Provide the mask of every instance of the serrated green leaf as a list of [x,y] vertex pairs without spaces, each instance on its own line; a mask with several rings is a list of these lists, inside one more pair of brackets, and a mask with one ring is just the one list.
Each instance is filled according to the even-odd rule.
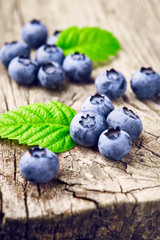
[[79,28],[75,26],[67,29],[61,32],[58,36],[57,42],[56,45],[62,48],[65,54],[65,55],[72,54],[76,52],[78,52],[86,54],[93,61],[104,61],[108,60],[110,56],[115,56],[120,49],[121,48],[119,43],[117,39],[114,37],[112,33],[105,30],[103,30],[97,27],[86,27],[79,29]]
[[24,144],[31,145],[38,145],[41,147],[45,147],[54,152],[58,153],[66,151],[70,149],[75,146],[75,142],[71,139],[70,132],[70,123],[72,119],[76,113],[73,109],[63,104],[64,103],[50,101],[48,104],[42,103],[26,105],[20,107],[16,110],[5,113],[0,116],[0,134],[1,138],[15,139]]

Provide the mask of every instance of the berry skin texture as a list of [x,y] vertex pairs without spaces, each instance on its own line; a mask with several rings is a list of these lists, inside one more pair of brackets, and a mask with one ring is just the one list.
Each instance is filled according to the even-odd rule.
[[98,93],[103,94],[110,98],[110,99],[114,99],[122,96],[126,90],[127,84],[125,77],[119,72],[114,70],[115,69],[111,69],[111,70],[108,71],[108,70],[99,75],[96,79],[95,84],[96,88]]
[[92,63],[89,57],[83,54],[76,52],[76,53],[69,55],[65,58],[63,63],[63,67],[66,73],[66,74],[71,80],[79,83],[84,81],[88,79],[90,76],[93,68]]
[[132,75],[130,83],[131,87],[131,88],[136,96],[142,99],[150,99],[156,96],[157,96],[160,91],[160,75],[151,68],[152,67],[146,68],[142,67],[141,69],[137,71]]
[[47,34],[48,35],[46,26],[39,21],[40,20],[33,20],[25,24],[22,29],[21,34],[24,41],[32,48],[36,49],[42,45],[45,44],[47,38]]
[[45,45],[44,45],[37,49],[36,54],[36,59],[39,64],[42,65],[46,63],[51,62],[53,61],[58,63],[58,64],[62,65],[63,59],[64,59],[64,55],[63,50],[55,45],[51,45],[47,44]]
[[14,41],[10,43],[5,43],[0,50],[0,60],[5,67],[7,68],[11,60],[17,56],[22,55],[24,55],[28,57],[30,56],[30,50],[29,46],[26,43]]
[[58,36],[61,31],[56,30],[47,40],[47,44],[52,45],[56,44]]
[[55,177],[59,169],[59,161],[57,155],[49,150],[45,149],[47,148],[42,148],[34,147],[36,148],[28,149],[28,150],[22,157],[20,160],[20,161],[19,165],[22,176],[28,180],[38,184],[39,183],[45,183],[49,181]]
[[132,142],[132,141],[128,133],[120,129],[120,127],[115,128],[109,127],[108,130],[107,130],[103,132],[102,133],[99,138],[98,145],[99,152],[105,157],[108,158],[115,160],[120,160],[128,155],[129,152],[131,148]]
[[107,120],[108,126],[116,128],[118,126],[124,131],[126,131],[130,136],[132,140],[132,141],[138,138],[142,131],[142,122],[140,118],[131,110],[125,107],[117,109],[114,110],[108,115]]
[[90,110],[95,111],[102,115],[106,118],[110,112],[114,110],[114,107],[112,103],[108,97],[103,95],[97,94],[95,94],[90,96],[83,102],[82,107],[82,111]]
[[70,127],[70,134],[73,140],[78,144],[85,147],[96,147],[98,142],[98,139],[101,133],[106,129],[107,129],[107,124],[104,117],[96,112],[92,111],[82,111],[77,114],[74,117],[71,122]]
[[10,63],[8,67],[8,72],[10,77],[16,82],[21,85],[25,85],[27,86],[32,84],[37,78],[37,76],[38,66],[36,62],[31,60],[28,58],[21,56],[22,57],[17,57],[13,59]]
[[52,63],[48,63],[40,67],[38,74],[38,79],[41,85],[46,88],[51,89],[53,89],[57,87],[62,84],[65,78],[65,74],[63,69],[62,68],[59,64],[55,62],[50,62]]

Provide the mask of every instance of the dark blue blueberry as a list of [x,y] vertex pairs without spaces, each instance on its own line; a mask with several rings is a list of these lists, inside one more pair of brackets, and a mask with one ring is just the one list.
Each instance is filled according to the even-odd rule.
[[90,110],[95,111],[104,116],[105,117],[107,117],[110,112],[114,110],[114,107],[112,103],[108,97],[103,95],[97,94],[95,94],[90,96],[83,102],[82,107],[82,111]]
[[125,131],[129,134],[132,139],[133,140],[138,138],[142,131],[142,122],[138,115],[136,115],[133,111],[128,109],[129,108],[124,107],[122,108],[113,110],[108,116],[107,119],[108,126],[116,128],[118,125],[124,131]]
[[23,39],[31,48],[35,48],[36,49],[42,45],[44,45],[46,41],[47,37],[47,30],[46,26],[39,21],[34,19],[30,22],[29,22],[23,26],[21,34]]
[[70,125],[70,133],[73,140],[78,144],[82,146],[89,147],[96,147],[98,142],[98,139],[101,133],[106,129],[107,129],[107,124],[104,117],[96,112],[92,111],[82,111],[75,115],[75,116],[72,120],[71,124]]
[[160,75],[151,68],[152,67],[146,68],[142,67],[141,69],[137,71],[132,75],[130,83],[131,85],[131,87],[136,96],[143,99],[149,99],[154,97],[157,96],[160,91]]
[[72,80],[76,82],[82,82],[86,80],[90,77],[92,70],[92,63],[89,57],[83,54],[76,52],[76,53],[69,55],[66,57],[63,63],[63,67],[68,77]]
[[61,31],[56,30],[47,40],[47,44],[52,45],[56,44],[58,36]]
[[38,64],[34,61],[28,58],[28,57],[21,56],[19,57],[15,57],[10,63],[8,67],[8,70],[9,76],[19,84],[22,85],[31,85],[37,78]]
[[122,96],[126,90],[127,84],[125,77],[119,72],[114,70],[115,69],[111,69],[111,70],[108,71],[108,70],[99,75],[96,79],[95,84],[96,88],[98,92],[98,93],[103,94],[107,96],[111,99],[114,99]]
[[55,45],[51,45],[47,44],[42,46],[38,49],[37,48],[36,55],[36,59],[39,64],[42,65],[46,63],[54,61],[55,62],[59,63],[61,66],[64,58],[64,54],[61,48],[60,48]]
[[46,88],[52,89],[57,87],[62,84],[65,78],[65,74],[63,69],[62,68],[58,63],[54,62],[50,62],[45,64],[39,69],[38,76],[39,81],[42,86]]
[[100,135],[98,143],[98,148],[100,153],[107,158],[109,158],[115,160],[120,160],[125,157],[126,157],[130,150],[131,149],[132,141],[128,133],[120,129],[120,127],[112,128],[109,127],[108,130],[105,131]]
[[30,55],[30,50],[29,46],[26,43],[14,41],[10,43],[5,43],[0,50],[0,60],[5,67],[7,68],[11,60],[15,57],[20,55],[24,55],[29,57]]
[[20,160],[19,167],[20,165],[20,171],[23,177],[30,181],[34,182],[35,183],[45,183],[49,181],[55,177],[59,169],[59,161],[57,155],[49,150],[45,149],[47,148],[42,148],[34,147],[36,148],[28,149],[28,150],[22,157]]

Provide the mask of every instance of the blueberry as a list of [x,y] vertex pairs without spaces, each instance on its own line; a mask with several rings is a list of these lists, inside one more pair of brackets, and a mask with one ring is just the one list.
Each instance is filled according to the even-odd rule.
[[61,31],[56,30],[47,40],[47,44],[52,45],[56,44],[58,36]]
[[75,115],[71,122],[70,129],[70,133],[73,140],[78,144],[82,146],[89,147],[96,147],[98,142],[98,139],[101,133],[106,129],[107,129],[107,124],[104,117],[96,112],[92,111],[82,111]]
[[114,110],[114,107],[112,103],[108,97],[103,95],[97,94],[95,94],[90,96],[83,102],[82,107],[82,111],[90,110],[95,111],[104,116],[105,117],[107,117],[110,112]]
[[69,55],[66,57],[63,63],[63,67],[68,77],[72,80],[76,82],[81,82],[86,80],[90,77],[92,70],[92,63],[89,57],[83,54],[76,52],[76,53]]
[[116,128],[109,127],[108,130],[105,131],[100,135],[98,143],[98,148],[100,153],[107,158],[109,158],[115,160],[120,160],[126,156],[129,152],[131,148],[132,141],[128,133],[120,129],[120,127],[116,127]]
[[21,57],[15,57],[10,63],[8,67],[8,70],[9,76],[19,84],[22,85],[29,85],[33,83],[36,79],[37,78],[37,74],[38,66],[36,62],[32,60],[27,57],[23,56],[19,56]]
[[38,49],[37,48],[36,55],[36,59],[39,64],[42,65],[46,63],[54,61],[55,62],[59,63],[61,66],[64,58],[64,54],[61,48],[60,48],[55,45],[51,45],[47,44],[42,46]]
[[144,99],[149,99],[154,97],[157,96],[160,91],[160,75],[151,68],[152,67],[146,68],[142,67],[142,68],[134,73],[131,78],[130,84],[133,91],[137,97]]
[[10,43],[5,43],[2,47],[0,51],[0,60],[5,67],[7,68],[11,60],[15,57],[20,55],[24,55],[29,57],[30,55],[30,50],[29,46],[26,43],[14,41]]
[[54,62],[50,62],[45,64],[39,69],[38,76],[39,81],[42,86],[46,88],[52,89],[57,87],[62,84],[65,78],[65,74],[62,68],[58,63]]
[[20,171],[23,177],[30,181],[34,182],[35,183],[45,183],[49,181],[55,177],[58,171],[59,167],[59,161],[57,155],[49,150],[45,149],[47,148],[42,148],[34,147],[36,148],[28,149],[28,150],[22,157],[20,160],[19,167],[20,165]]
[[96,79],[95,84],[96,88],[98,92],[98,93],[103,94],[107,96],[111,99],[114,99],[119,97],[123,95],[126,90],[127,84],[125,77],[119,72],[114,70],[115,69],[111,69],[111,70],[108,71],[108,70],[99,75]]
[[23,39],[31,48],[35,48],[36,49],[42,45],[45,44],[47,37],[47,30],[46,26],[39,21],[34,19],[23,26],[21,34]]
[[122,108],[116,109],[114,110],[108,115],[107,120],[108,126],[112,127],[116,128],[114,127],[120,126],[120,128],[124,131],[125,131],[129,134],[132,139],[133,140],[138,138],[142,131],[142,122],[138,115],[136,115],[133,111],[128,109],[129,108],[124,107]]

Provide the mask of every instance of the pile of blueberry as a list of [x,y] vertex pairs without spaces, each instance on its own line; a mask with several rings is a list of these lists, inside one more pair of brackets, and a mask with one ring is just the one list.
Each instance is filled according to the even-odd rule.
[[[54,34],[47,39],[48,33],[46,26],[38,20],[32,20],[23,26],[21,33],[24,42],[18,42],[14,41],[10,43],[5,43],[0,50],[0,60],[4,66],[8,69],[9,76],[19,84],[29,86],[38,80],[43,87],[51,89],[55,88],[62,84],[66,75],[73,81],[80,83],[84,82],[90,77],[93,67],[90,58],[84,54],[76,52],[65,57],[62,49],[56,46],[56,42],[60,31],[55,31]],[[141,69],[134,73],[131,79],[131,88],[137,97],[147,99],[152,98],[158,95],[160,91],[160,75],[151,68],[146,68],[142,67]],[[125,77],[119,72],[112,69],[110,71],[106,71],[98,76],[95,82],[96,88],[98,93],[108,96],[110,99],[117,98],[123,95],[126,90],[127,83]],[[36,49],[36,55],[34,60],[30,59],[30,55],[31,49]]]
[[[112,69],[104,72],[97,77],[95,83],[97,94],[92,95],[87,98],[82,105],[82,111],[75,115],[70,126],[70,133],[73,140],[79,145],[87,147],[98,147],[100,153],[106,157],[115,160],[120,160],[128,154],[131,148],[132,141],[138,138],[142,131],[142,120],[132,111],[125,107],[113,110],[115,109],[110,99],[114,99],[123,95],[126,90],[127,84],[125,77],[118,71]],[[62,84],[66,75],[73,81],[80,83],[89,78],[91,74],[93,66],[89,57],[81,53],[76,52],[65,57],[62,49],[56,46],[57,36],[61,32],[57,31],[47,39],[47,29],[44,24],[37,20],[33,20],[23,26],[22,31],[22,37],[25,42],[18,42],[14,41],[10,43],[5,43],[0,50],[0,60],[4,66],[8,69],[9,76],[19,84],[29,86],[38,80],[43,87],[51,89],[55,88]],[[45,148],[35,147],[27,151],[22,157],[20,161],[20,171],[25,178],[36,183],[45,183],[55,177],[59,168],[59,161],[57,155]],[[137,97],[144,99],[149,99],[158,95],[160,91],[160,75],[151,68],[145,68],[143,67],[132,75],[130,84],[133,91]],[[30,59],[30,55],[31,49],[36,49],[35,60]]]
[[78,144],[82,146],[89,147],[98,147],[100,153],[104,156],[111,159],[116,160],[120,160],[126,156],[129,152],[131,148],[132,141],[138,138],[142,131],[142,122],[140,118],[131,110],[125,107],[114,110],[114,106],[108,97],[104,95],[100,94],[95,94],[87,98],[82,105],[82,111],[75,115],[75,116],[72,120],[70,127],[70,133],[73,140]]
[[[90,59],[86,55],[76,52],[66,57],[64,55],[63,50],[55,45],[59,32],[58,30],[51,36],[47,40],[47,35],[48,35],[46,26],[38,20],[33,20],[23,26],[21,34],[24,42],[20,42],[14,41],[10,43],[5,43],[2,47],[0,51],[0,60],[3,65],[8,69],[9,76],[20,85],[24,85],[28,86],[32,84],[38,80],[41,85],[46,88],[52,89],[57,87],[62,84],[64,80],[66,75],[72,80],[76,82],[81,82],[88,79],[90,77],[92,70],[92,63]],[[31,48],[36,49],[35,60],[30,59]]]
[[[147,68],[143,67],[142,68],[134,73],[131,78],[130,84],[132,89],[134,93],[138,98],[145,99],[150,99],[157,96],[160,92],[160,75],[156,72],[150,67]],[[97,77],[95,83],[96,88],[98,93],[103,94],[107,96],[111,99],[114,99],[119,97],[123,95],[126,90],[127,84],[125,77],[119,72],[114,70],[115,69],[111,69],[104,72]]]

